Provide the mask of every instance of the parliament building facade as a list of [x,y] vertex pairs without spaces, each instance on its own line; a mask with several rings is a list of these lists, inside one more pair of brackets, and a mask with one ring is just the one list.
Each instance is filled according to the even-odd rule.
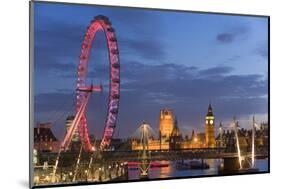
[[[215,119],[212,108],[211,104],[209,104],[208,111],[205,118],[205,133],[195,133],[193,129],[192,133],[191,138],[187,139],[183,137],[179,130],[177,118],[174,115],[172,110],[165,108],[160,111],[159,122],[159,139],[150,138],[148,142],[148,150],[175,150],[179,149],[200,148],[211,148],[216,147],[215,132]],[[141,150],[142,146],[137,139],[132,141],[132,150]]]

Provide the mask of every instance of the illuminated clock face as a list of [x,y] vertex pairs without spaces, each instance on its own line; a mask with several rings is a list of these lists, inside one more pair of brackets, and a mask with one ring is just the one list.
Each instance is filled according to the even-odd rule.
[[210,120],[210,124],[212,125],[213,124],[213,120]]

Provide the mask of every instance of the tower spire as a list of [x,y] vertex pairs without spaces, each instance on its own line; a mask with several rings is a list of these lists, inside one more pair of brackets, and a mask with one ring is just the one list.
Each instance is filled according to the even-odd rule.
[[177,118],[175,115],[174,126],[175,127],[177,128],[178,127],[178,123]]
[[213,112],[212,108],[211,103],[209,103],[207,116],[213,116]]
[[175,115],[174,122],[174,126],[172,132],[172,134],[170,135],[175,136],[179,136],[179,131],[177,118]]

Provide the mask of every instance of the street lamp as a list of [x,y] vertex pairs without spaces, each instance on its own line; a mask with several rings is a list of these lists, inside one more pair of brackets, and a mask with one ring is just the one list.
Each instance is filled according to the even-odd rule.
[[85,171],[85,179],[87,182],[88,178],[86,177],[88,177],[87,173],[89,172],[86,170]]
[[111,181],[111,165],[109,165],[109,178]]
[[102,179],[101,174],[101,170],[102,170],[100,166],[99,168],[99,180],[101,183]]
[[96,150],[94,146],[92,146],[92,151],[95,151]]

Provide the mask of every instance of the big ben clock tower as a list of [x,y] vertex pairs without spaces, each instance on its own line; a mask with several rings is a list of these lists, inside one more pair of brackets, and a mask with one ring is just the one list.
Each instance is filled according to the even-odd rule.
[[212,148],[215,147],[215,134],[214,130],[215,132],[214,126],[215,128],[215,119],[213,113],[211,104],[209,104],[208,111],[208,112],[205,119],[205,133],[206,147]]

